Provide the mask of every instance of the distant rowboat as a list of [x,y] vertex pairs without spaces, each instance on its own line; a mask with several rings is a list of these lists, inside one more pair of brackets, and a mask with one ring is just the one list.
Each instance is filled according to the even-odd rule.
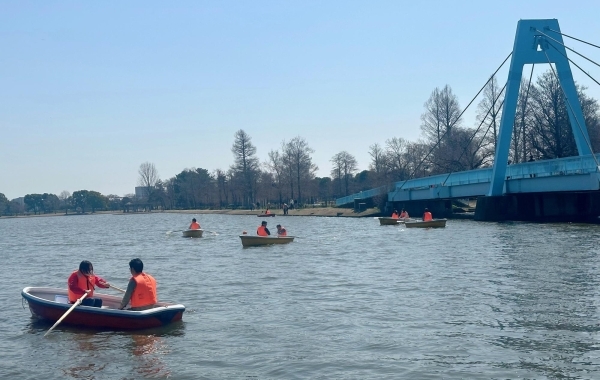
[[185,237],[198,238],[202,237],[204,230],[202,229],[196,229],[194,230],[185,230],[182,232],[182,236]]
[[272,213],[270,214],[258,214],[257,217],[275,217],[276,215]]
[[258,236],[244,235],[240,235],[240,237],[243,247],[260,246],[264,245],[281,244],[286,244],[290,243],[294,240],[294,236],[284,236],[280,237],[274,236]]
[[446,219],[433,219],[435,220],[427,221],[415,221],[405,222],[405,226],[408,228],[442,228],[446,226]]

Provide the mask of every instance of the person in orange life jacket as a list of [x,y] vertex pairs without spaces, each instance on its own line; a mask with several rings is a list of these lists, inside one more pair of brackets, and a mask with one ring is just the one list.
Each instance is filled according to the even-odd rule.
[[391,218],[396,219],[400,218],[399,217],[398,211],[396,210],[394,210],[391,216]]
[[268,207],[265,212],[265,214],[269,215],[270,214],[272,213],[270,211]]
[[431,212],[429,212],[428,208],[425,208],[424,213],[422,219],[424,221],[429,221],[433,220]]
[[132,275],[125,293],[119,308],[121,310],[125,308],[130,301],[131,303],[131,308],[127,310],[137,311],[151,309],[157,302],[157,297],[156,280],[150,275],[143,272],[143,263],[138,257],[129,262],[130,271]]
[[406,209],[402,209],[402,211],[400,215],[400,218],[409,218],[409,214],[404,210]]
[[193,230],[197,230],[201,229],[200,225],[197,222],[195,218],[193,218],[191,223],[188,229]]
[[84,306],[101,307],[102,305],[102,299],[98,298],[93,298],[94,290],[96,285],[102,288],[109,288],[110,284],[100,277],[95,275],[93,272],[93,266],[90,261],[84,260],[79,264],[79,269],[72,272],[68,279],[68,297],[70,303],[75,303],[84,293],[88,294],[81,304]]
[[279,224],[275,227],[277,227],[277,235],[280,236],[287,236],[287,232],[285,228],[284,228]]
[[262,221],[261,226],[258,227],[257,231],[257,235],[260,236],[266,236],[270,235],[270,232],[266,226],[267,226],[267,222],[266,221]]

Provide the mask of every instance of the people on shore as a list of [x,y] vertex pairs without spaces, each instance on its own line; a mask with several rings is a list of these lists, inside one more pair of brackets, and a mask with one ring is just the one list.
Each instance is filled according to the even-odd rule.
[[109,288],[110,284],[100,277],[95,275],[93,272],[93,266],[90,261],[84,260],[79,264],[79,269],[72,272],[68,279],[68,297],[70,303],[74,303],[86,293],[88,294],[81,304],[84,306],[101,307],[102,305],[102,299],[98,298],[93,298],[95,287],[96,285],[102,288]]
[[149,274],[143,272],[143,263],[141,259],[136,258],[129,261],[130,272],[132,276],[129,281],[128,286],[120,305],[119,309],[124,309],[130,302],[132,307],[128,310],[137,311],[153,308],[157,301],[157,297],[156,280]]
[[195,218],[193,218],[191,223],[188,229],[193,230],[198,230],[202,228]]
[[424,222],[428,221],[432,221],[433,219],[431,212],[427,209],[429,208],[425,208],[422,219]]
[[277,235],[280,237],[287,236],[287,230],[279,224],[275,227],[277,227]]
[[267,227],[267,223],[266,221],[262,221],[261,224],[262,225],[258,227],[257,231],[257,235],[260,236],[269,236],[270,234],[270,232],[268,228]]
[[400,217],[401,219],[410,218],[410,217],[407,211],[403,208],[400,214]]
[[396,219],[400,218],[399,217],[399,214],[397,210],[395,209],[392,213],[391,218]]
[[283,211],[284,215],[288,215],[288,209],[289,209],[287,204],[285,202],[283,205]]

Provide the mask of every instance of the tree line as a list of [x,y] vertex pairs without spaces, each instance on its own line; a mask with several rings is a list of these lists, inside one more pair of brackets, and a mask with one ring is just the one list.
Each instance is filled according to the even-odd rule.
[[[141,163],[138,173],[138,186],[145,190],[141,198],[129,193],[123,197],[113,195],[105,196],[96,191],[80,190],[71,194],[65,191],[60,194],[29,194],[24,197],[24,211],[38,213],[56,212],[60,210],[78,212],[94,212],[98,210],[181,209],[278,207],[293,200],[296,205],[327,204],[337,198],[399,181],[432,175],[492,166],[497,145],[504,93],[493,76],[485,86],[482,97],[477,106],[475,125],[466,126],[458,99],[449,85],[434,89],[425,104],[421,120],[421,139],[410,141],[401,137],[392,137],[369,146],[370,163],[368,169],[360,171],[355,157],[345,150],[332,155],[330,177],[316,177],[318,168],[312,160],[314,151],[303,137],[297,136],[288,141],[282,141],[279,148],[269,151],[265,162],[260,162],[251,136],[242,129],[235,132],[231,151],[235,162],[227,169],[186,168],[172,178],[161,180],[154,164],[149,162]],[[570,124],[564,94],[554,73],[550,70],[540,75],[535,81],[522,80],[509,155],[509,163],[518,163],[531,160],[550,159],[578,155]],[[590,137],[592,151],[597,152],[600,147],[600,114],[598,101],[585,93],[586,87],[576,85],[579,98]],[[18,205],[0,193],[0,214],[19,213]]]

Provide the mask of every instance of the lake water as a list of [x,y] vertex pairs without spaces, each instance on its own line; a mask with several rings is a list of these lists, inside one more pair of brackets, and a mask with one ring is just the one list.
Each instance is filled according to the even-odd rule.
[[[180,232],[168,233],[185,228],[194,214],[157,213],[134,215],[105,215],[0,219],[0,299],[5,307],[0,310],[0,379],[129,379],[152,378],[193,379],[587,379],[600,378],[600,259],[599,255],[600,225],[489,223],[450,219],[445,229],[406,229],[400,226],[382,226],[373,218],[276,217],[267,219],[272,233],[279,222],[298,238],[291,244],[243,249],[238,236],[244,229],[253,235],[261,219],[254,216],[196,215],[205,231],[203,239],[182,239]],[[96,273],[117,286],[126,287],[129,276],[128,261],[138,256],[144,261],[146,271],[157,279],[159,299],[186,305],[183,321],[164,328],[134,332],[99,331],[61,326],[44,339],[43,335],[52,324],[34,320],[19,294],[25,286],[66,287],[66,279],[84,258],[93,262]],[[109,289],[102,292],[120,294]]]

